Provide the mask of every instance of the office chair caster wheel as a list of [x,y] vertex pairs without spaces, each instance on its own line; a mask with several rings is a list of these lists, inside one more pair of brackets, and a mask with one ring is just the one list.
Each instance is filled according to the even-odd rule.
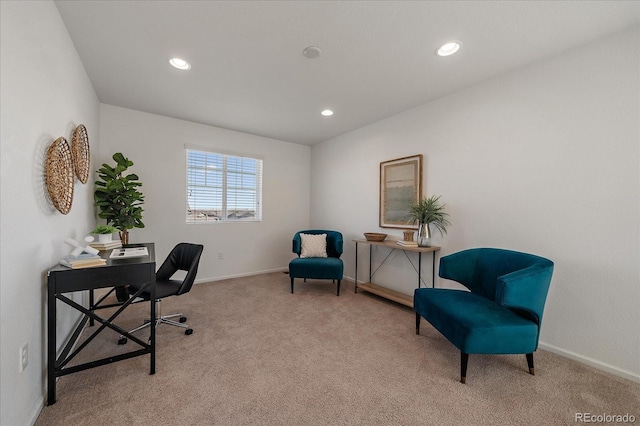
[[185,332],[185,335],[191,335],[193,332],[193,330],[189,328],[189,330],[188,328]]
[[185,316],[181,316],[179,320],[180,323],[183,323],[187,321],[187,318]]
[[126,344],[128,340],[127,339],[126,337],[121,337],[118,341],[118,345],[122,345]]

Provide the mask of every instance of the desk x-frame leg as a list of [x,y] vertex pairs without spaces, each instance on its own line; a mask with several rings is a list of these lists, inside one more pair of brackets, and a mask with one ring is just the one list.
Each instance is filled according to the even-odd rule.
[[[150,353],[150,374],[155,374],[155,324],[152,320],[148,344],[112,322],[143,292],[151,286],[152,297],[150,301],[151,307],[151,318],[155,317],[155,288],[149,282],[143,286],[130,298],[121,305],[117,311],[106,320],[94,313],[92,307],[88,309],[62,294],[48,294],[49,319],[48,330],[49,339],[47,343],[48,359],[48,405],[54,404],[56,400],[56,378],[95,367]],[[65,367],[72,360],[105,328],[109,328],[139,344],[142,349],[108,357],[73,366]],[[56,337],[55,322],[50,319],[56,317],[56,300],[59,300],[79,311],[85,315],[77,327],[58,358],[56,359]],[[97,329],[81,344],[70,354],[71,350],[75,344],[83,329],[89,319],[98,322],[102,325]]]

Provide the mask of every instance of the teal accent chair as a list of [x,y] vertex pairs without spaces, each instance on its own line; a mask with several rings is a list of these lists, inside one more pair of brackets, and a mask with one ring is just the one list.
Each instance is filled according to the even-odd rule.
[[533,353],[537,348],[543,311],[554,268],[553,262],[545,258],[525,253],[495,248],[476,248],[462,251],[440,258],[439,277],[459,282],[470,291],[439,288],[417,288],[414,293],[414,308],[416,315],[416,334],[419,334],[421,316],[461,351],[461,382],[466,383],[466,373],[469,354],[526,354],[530,374],[534,375]]
[[[297,232],[293,238],[292,251],[298,255],[298,258],[294,258],[289,265],[289,272],[291,283],[291,293],[294,294],[294,278],[302,278],[306,281],[307,278],[316,279],[330,279],[334,282],[337,282],[337,296],[339,296],[340,288],[340,284],[343,277],[343,263],[340,257],[343,252],[343,237],[341,233],[337,231],[327,230],[307,230]],[[301,233],[306,234],[327,234],[326,249],[328,257],[324,258],[317,257],[301,258]]]

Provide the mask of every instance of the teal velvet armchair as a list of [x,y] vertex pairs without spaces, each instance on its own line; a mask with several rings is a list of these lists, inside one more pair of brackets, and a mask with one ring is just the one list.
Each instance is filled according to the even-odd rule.
[[456,281],[467,287],[470,291],[438,288],[419,288],[414,291],[414,308],[416,315],[416,334],[419,334],[421,316],[461,351],[461,383],[466,383],[466,374],[469,354],[526,354],[530,374],[534,375],[533,353],[537,348],[543,311],[554,268],[553,262],[545,258],[525,253],[501,249],[477,248],[462,251],[440,258],[439,277]]
[[[292,251],[299,256],[292,260],[289,265],[289,272],[291,283],[291,293],[294,292],[294,278],[313,279],[329,279],[337,283],[337,295],[339,296],[340,288],[340,284],[343,277],[343,263],[340,257],[343,252],[343,237],[341,233],[337,231],[325,230],[307,230],[298,232],[293,236],[292,247]],[[304,253],[301,234],[319,236],[326,233],[326,245],[323,247],[325,251],[324,256],[313,253],[308,257]]]

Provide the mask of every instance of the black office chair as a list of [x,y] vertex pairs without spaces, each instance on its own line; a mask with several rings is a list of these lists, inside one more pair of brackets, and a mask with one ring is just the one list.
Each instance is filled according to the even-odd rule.
[[[189,292],[195,280],[198,268],[199,261],[203,250],[203,245],[187,243],[181,243],[176,245],[162,265],[156,273],[156,327],[162,323],[185,328],[185,335],[193,334],[193,330],[185,323],[187,319],[181,313],[162,316],[161,313],[160,303],[163,298],[171,296],[178,296]],[[182,281],[170,279],[179,270],[187,271],[187,275]],[[131,296],[135,293],[143,286],[142,285],[131,285],[126,288]],[[128,332],[133,333],[150,326],[150,320],[146,320],[142,325]],[[144,291],[138,296],[147,301],[151,298],[148,291]],[[118,344],[123,344],[127,343],[127,338],[121,335]],[[180,317],[178,322],[170,319],[170,318]]]

